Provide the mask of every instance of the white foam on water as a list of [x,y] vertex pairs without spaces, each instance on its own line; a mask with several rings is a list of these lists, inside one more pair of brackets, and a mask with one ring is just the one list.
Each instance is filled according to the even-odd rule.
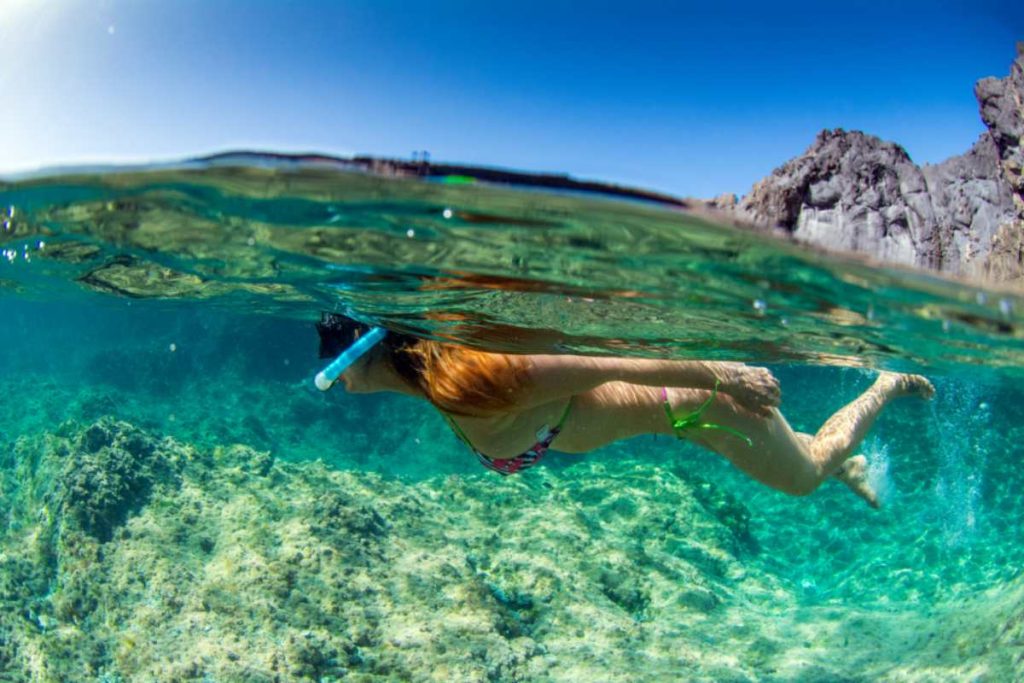
[[869,485],[874,489],[879,501],[883,506],[887,505],[895,494],[895,488],[890,471],[891,461],[888,446],[877,439],[873,439],[865,452],[868,462],[867,476]]

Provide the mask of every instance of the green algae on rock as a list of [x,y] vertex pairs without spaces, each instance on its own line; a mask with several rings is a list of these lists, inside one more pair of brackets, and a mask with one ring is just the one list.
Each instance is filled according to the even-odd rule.
[[705,482],[683,480],[669,468],[626,462],[581,462],[570,471],[535,470],[530,477],[450,476],[409,485],[373,474],[331,470],[319,463],[289,464],[240,444],[205,451],[147,433],[127,423],[104,419],[82,428],[67,423],[56,434],[21,439],[4,458],[0,492],[11,507],[0,553],[0,681],[315,681],[456,680],[460,681],[813,680],[940,680],[979,674],[1013,678],[1023,672],[1012,656],[1024,606],[1020,585],[1005,590],[1006,601],[962,602],[947,610],[805,606],[784,582],[738,557],[751,549],[736,541],[745,524],[739,506]]
[[155,483],[159,481],[166,484],[174,480],[181,465],[180,460],[172,458],[165,452],[155,458],[157,446],[153,438],[128,424],[103,419],[80,433],[76,447],[68,453],[64,465],[56,480],[55,497],[63,517],[72,520],[85,532],[101,541],[109,541],[115,528],[121,525],[132,510],[145,504]]

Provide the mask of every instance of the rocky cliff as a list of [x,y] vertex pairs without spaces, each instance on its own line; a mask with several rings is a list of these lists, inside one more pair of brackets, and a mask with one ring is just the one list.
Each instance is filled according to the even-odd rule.
[[968,152],[935,165],[917,166],[900,146],[863,133],[838,130],[824,130],[805,153],[783,165],[753,187],[733,211],[759,225],[781,229],[801,241],[832,249],[869,253],[887,262],[930,268],[954,274],[1004,281],[1024,282],[1024,157],[1020,141],[1024,130],[1024,43],[1020,43],[1008,78],[984,78],[974,87],[983,120],[988,129]]

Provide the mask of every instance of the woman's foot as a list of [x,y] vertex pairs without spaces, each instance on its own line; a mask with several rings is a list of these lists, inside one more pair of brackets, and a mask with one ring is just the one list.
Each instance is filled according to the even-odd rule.
[[869,481],[867,461],[866,457],[862,455],[856,455],[846,460],[833,476],[843,482],[855,493],[862,498],[873,508],[877,509],[881,508],[876,491]]
[[894,392],[894,396],[906,396],[915,395],[925,399],[931,399],[935,392],[934,386],[925,376],[914,374],[905,374],[881,371],[874,386]]

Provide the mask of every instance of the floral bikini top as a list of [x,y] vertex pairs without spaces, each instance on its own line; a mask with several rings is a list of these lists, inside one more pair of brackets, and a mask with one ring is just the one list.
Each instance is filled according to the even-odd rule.
[[457,436],[470,448],[484,466],[505,476],[510,475],[536,465],[549,449],[551,444],[561,431],[568,416],[572,405],[571,397],[556,427],[550,428],[546,423],[537,433],[537,442],[526,451],[511,458],[492,458],[477,450],[453,418],[446,413],[442,412],[449,425]]

